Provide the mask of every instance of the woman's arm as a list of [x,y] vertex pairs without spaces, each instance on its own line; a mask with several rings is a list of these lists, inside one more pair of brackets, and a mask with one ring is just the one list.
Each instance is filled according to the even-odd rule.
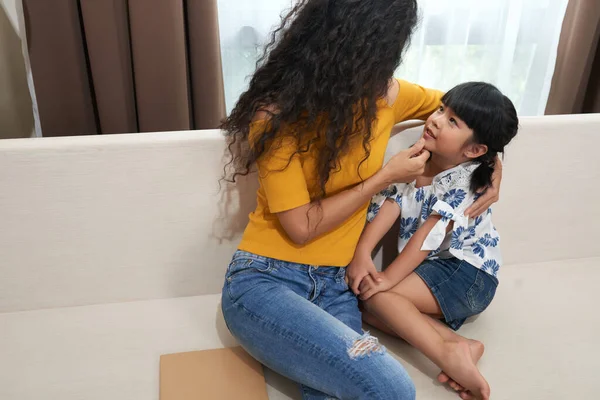
[[494,170],[492,177],[492,183],[490,187],[486,189],[482,196],[465,211],[465,215],[472,218],[475,218],[479,216],[489,208],[492,204],[496,203],[499,199],[500,187],[502,179],[502,169],[503,167],[500,158],[497,157]]
[[391,132],[390,134],[390,138],[392,138],[401,133],[407,130],[421,126],[425,125],[425,121],[419,120],[412,120],[408,121],[405,121],[397,124],[393,127]]
[[394,78],[388,92],[387,99],[388,103],[394,112],[395,123],[398,123],[409,120],[425,120],[435,111],[439,108],[443,96],[443,92],[437,90],[425,88],[416,84],[406,81]]
[[[429,157],[429,152],[425,151],[419,155],[425,143],[421,140],[409,150],[401,152],[393,158],[381,171],[358,186],[317,202],[313,202],[288,210],[276,213],[280,223],[292,241],[299,245],[303,245],[319,236],[332,230],[340,225],[368,201],[372,196],[393,183],[412,181],[423,172],[424,166]],[[443,93],[437,90],[429,89],[401,80],[392,79],[387,98],[388,103],[394,112],[395,122],[399,122],[410,119],[425,119],[439,107]]]
[[423,173],[425,164],[429,157],[429,152],[423,151],[424,141],[420,140],[412,147],[397,154],[376,174],[354,187],[327,198],[277,213],[278,218],[281,225],[291,240],[298,245],[303,245],[321,235],[333,230],[339,226],[368,202],[372,196],[394,183],[411,181]]

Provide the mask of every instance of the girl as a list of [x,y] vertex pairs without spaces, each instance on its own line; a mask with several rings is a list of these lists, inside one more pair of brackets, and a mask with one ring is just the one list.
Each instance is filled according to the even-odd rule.
[[[472,395],[479,399],[489,399],[490,388],[475,366],[483,351],[481,344],[461,337],[439,322],[439,318],[456,331],[468,317],[481,313],[493,299],[498,284],[497,275],[501,262],[498,234],[491,221],[491,209],[477,218],[466,218],[465,211],[478,196],[477,191],[490,186],[496,157],[518,132],[518,118],[512,102],[491,84],[472,82],[457,86],[443,96],[440,108],[428,118],[423,131],[425,149],[431,153],[423,175],[403,188],[395,184],[375,196],[368,210],[369,223],[359,241],[354,258],[348,268],[348,278],[353,290],[365,302],[365,321],[387,331],[391,330],[419,349],[445,372],[438,378],[443,382],[453,379],[455,388],[462,391],[461,397],[468,398]],[[374,268],[370,253],[396,220],[400,217],[399,254],[393,263],[375,279],[366,273]]]
[[[382,168],[384,155],[393,124],[410,119],[424,119],[439,107],[442,93],[392,78],[417,21],[417,0],[300,0],[277,30],[261,64],[223,127],[230,140],[235,173],[245,175],[256,165],[259,181],[256,210],[251,214],[244,235],[227,271],[222,297],[222,310],[229,329],[247,351],[265,365],[302,384],[303,399],[415,399],[414,386],[400,363],[386,352],[376,339],[361,331],[361,317],[356,298],[345,283],[345,268],[351,260],[363,227],[371,197],[394,182],[408,182],[422,174],[429,153],[423,150],[423,142],[399,154]],[[488,206],[497,199],[498,188],[496,184],[479,202],[475,209]]]

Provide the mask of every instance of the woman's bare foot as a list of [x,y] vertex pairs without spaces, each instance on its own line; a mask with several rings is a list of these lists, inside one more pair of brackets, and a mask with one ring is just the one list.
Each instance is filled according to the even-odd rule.
[[[485,349],[483,343],[476,340],[466,339],[467,343],[468,343],[472,359],[474,364],[477,364],[481,358],[483,354]],[[453,389],[460,392],[464,391],[465,389],[453,380],[443,371],[438,375],[437,380],[441,383],[446,383]],[[462,397],[467,399],[470,397]]]
[[448,341],[444,343],[445,348],[444,353],[440,361],[440,365],[450,378],[456,382],[477,399],[482,400],[488,400],[490,395],[490,389],[489,385],[485,379],[481,374],[472,358],[470,346],[467,341],[454,342]]

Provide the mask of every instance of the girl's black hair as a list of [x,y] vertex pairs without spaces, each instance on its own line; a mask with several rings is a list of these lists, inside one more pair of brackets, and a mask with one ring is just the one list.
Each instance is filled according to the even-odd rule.
[[492,178],[498,153],[503,153],[505,147],[517,134],[519,121],[516,110],[511,100],[491,84],[482,82],[468,82],[459,85],[450,90],[442,98],[443,104],[448,107],[473,130],[473,138],[476,143],[486,145],[488,149],[487,153],[474,160],[481,163],[474,172],[471,179],[471,190],[475,192],[480,189],[489,187],[492,182]]
[[[233,174],[228,180],[234,180],[237,175],[247,175],[254,163],[280,141],[274,140],[284,134],[299,143],[297,153],[306,153],[317,145],[317,193],[310,193],[317,199],[325,196],[325,187],[331,172],[340,168],[339,161],[354,142],[362,143],[365,161],[370,155],[371,128],[376,118],[377,101],[385,97],[391,80],[418,20],[416,0],[300,0],[283,20],[280,26],[275,30],[246,91],[241,96],[232,112],[221,126],[228,138]],[[258,111],[267,111],[269,122],[262,133],[249,137],[251,121]]]

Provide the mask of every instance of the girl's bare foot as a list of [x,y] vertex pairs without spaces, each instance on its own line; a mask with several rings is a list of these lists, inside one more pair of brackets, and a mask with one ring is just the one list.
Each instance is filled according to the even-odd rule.
[[447,374],[451,378],[477,399],[482,400],[489,400],[490,393],[490,389],[489,385],[481,374],[473,361],[469,343],[465,341],[454,342],[448,341],[444,343],[444,354],[440,362],[442,368]]
[[[467,344],[468,343],[472,359],[474,364],[477,364],[481,358],[484,352],[484,347],[483,343],[476,340],[467,339]],[[437,380],[441,383],[446,383],[453,389],[459,392],[466,390],[453,380],[443,371],[438,375]],[[468,399],[473,397],[464,397],[460,396],[464,399]]]

